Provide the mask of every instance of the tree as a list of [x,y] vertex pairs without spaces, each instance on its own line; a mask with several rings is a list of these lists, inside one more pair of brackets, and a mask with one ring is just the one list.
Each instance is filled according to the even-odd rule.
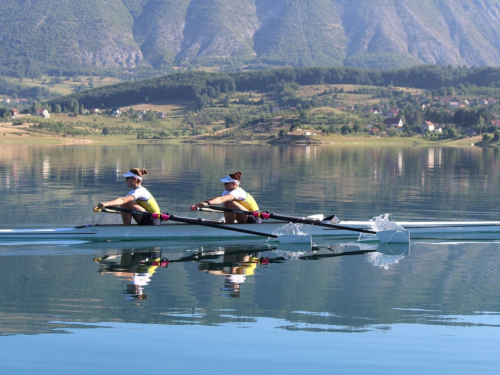
[[195,99],[195,109],[197,110],[201,110],[207,106],[209,98],[208,97],[206,94],[204,94],[200,96],[198,95]]
[[399,136],[399,131],[393,127],[392,127],[388,130],[388,134],[390,137],[394,137]]
[[346,124],[341,127],[341,132],[343,135],[350,134],[352,129],[351,128],[349,125]]
[[229,94],[227,94],[225,98],[223,103],[224,107],[227,107],[225,108],[229,107],[230,103],[230,101],[231,99]]

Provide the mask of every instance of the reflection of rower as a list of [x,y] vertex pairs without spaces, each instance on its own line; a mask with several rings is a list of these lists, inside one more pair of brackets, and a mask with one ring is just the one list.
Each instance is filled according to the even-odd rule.
[[251,276],[255,274],[255,270],[260,263],[259,254],[264,251],[274,250],[277,247],[270,247],[262,248],[262,246],[240,248],[240,246],[225,246],[227,247],[217,249],[217,251],[198,253],[172,261],[172,263],[194,261],[199,263],[199,271],[214,275],[225,276],[224,285],[220,290],[228,293],[221,296],[240,298],[240,285],[245,282],[247,276]]
[[158,267],[167,267],[169,263],[167,259],[162,259],[160,251],[123,251],[122,255],[108,255],[101,258],[94,258],[94,261],[100,264],[99,271],[100,274],[111,273],[119,277],[122,277],[129,282],[124,293],[130,296],[131,299],[140,300],[144,300],[148,298],[143,292],[145,286],[149,284],[153,275]]
[[215,275],[221,275],[225,277],[224,287],[220,290],[228,293],[222,296],[240,298],[240,284],[244,283],[247,276],[254,275],[256,267],[259,263],[259,258],[247,253],[224,253],[222,263],[200,261],[199,270],[208,273]]

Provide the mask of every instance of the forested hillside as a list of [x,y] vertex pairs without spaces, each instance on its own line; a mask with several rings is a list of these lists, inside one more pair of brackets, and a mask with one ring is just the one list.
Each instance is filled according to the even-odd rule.
[[500,66],[500,0],[372,0],[161,0],[36,0],[1,0],[0,5],[0,74],[24,77],[38,77],[43,73],[54,75],[93,73],[120,74],[157,70],[166,72],[181,69],[199,68],[203,66],[226,70],[257,69],[286,65],[302,67],[318,65],[386,69],[423,64],[481,66]]
[[253,90],[265,92],[279,86],[283,87],[290,84],[307,85],[330,84],[346,84],[380,86],[398,86],[432,90],[441,89],[446,91],[448,87],[479,86],[500,87],[500,68],[489,67],[479,68],[461,68],[430,66],[418,66],[410,68],[386,71],[349,68],[329,68],[325,67],[307,68],[283,68],[250,72],[228,73],[217,73],[197,72],[179,73],[137,82],[127,82],[84,91],[51,100],[52,105],[58,104],[63,108],[78,110],[79,106],[105,108],[127,106],[150,100],[195,100],[199,108],[211,98],[217,98],[222,94],[226,94],[236,91],[246,91]]

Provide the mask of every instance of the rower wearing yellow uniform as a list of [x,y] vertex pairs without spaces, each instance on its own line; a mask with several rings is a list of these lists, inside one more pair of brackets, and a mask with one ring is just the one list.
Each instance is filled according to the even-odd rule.
[[[115,199],[108,202],[101,202],[94,207],[94,211],[102,209],[108,206],[119,206],[122,208],[137,211],[152,213],[161,213],[160,209],[155,199],[149,191],[141,185],[144,175],[148,173],[146,169],[134,168],[122,176],[126,178],[127,186],[132,189],[125,197]],[[131,225],[132,218],[140,225],[160,225],[160,219],[154,218],[150,215],[144,214],[134,214],[122,212],[123,225]]]
[[[208,205],[214,205],[223,204],[223,207],[237,210],[250,211],[252,212],[259,211],[258,205],[252,195],[239,187],[241,180],[242,173],[238,171],[228,175],[221,180],[224,184],[225,191],[219,196],[204,200],[204,201],[191,206],[191,209],[202,208]],[[224,212],[225,222],[228,223],[233,223],[236,221],[239,223],[260,223],[261,219],[252,216],[230,212]]]

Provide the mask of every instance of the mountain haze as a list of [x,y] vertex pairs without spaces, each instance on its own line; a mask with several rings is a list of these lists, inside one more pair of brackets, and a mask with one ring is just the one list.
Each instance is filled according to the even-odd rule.
[[1,0],[0,5],[0,63],[2,72],[12,74],[19,71],[28,76],[50,69],[113,68],[158,68],[169,69],[182,64],[217,65],[229,62],[236,64],[249,64],[251,68],[288,65],[295,66],[329,65],[384,69],[423,64],[482,66],[500,66],[500,0],[273,0],[13,0]]

